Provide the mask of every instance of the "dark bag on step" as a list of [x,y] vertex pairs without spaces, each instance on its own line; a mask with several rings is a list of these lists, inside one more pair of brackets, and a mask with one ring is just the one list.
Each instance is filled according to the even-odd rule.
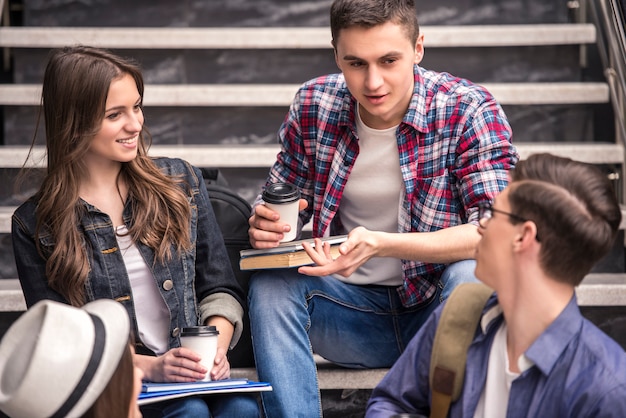
[[[239,270],[239,251],[251,248],[248,235],[248,222],[251,212],[251,205],[239,195],[228,187],[228,183],[218,169],[211,169],[201,168],[213,210],[222,233],[232,268],[236,278],[243,290],[246,298],[248,291],[248,283],[251,272]],[[231,367],[254,367],[254,360],[250,332],[250,324],[247,306],[244,306],[243,333],[236,347],[230,351],[228,356]]]

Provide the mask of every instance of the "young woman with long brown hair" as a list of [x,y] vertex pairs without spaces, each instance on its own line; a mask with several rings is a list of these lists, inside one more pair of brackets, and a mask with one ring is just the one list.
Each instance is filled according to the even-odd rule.
[[[107,298],[119,301],[128,311],[136,338],[135,363],[142,369],[147,380],[159,382],[199,380],[208,373],[215,380],[229,377],[230,367],[226,355],[241,335],[243,308],[242,292],[233,274],[220,231],[214,216],[201,172],[183,160],[148,157],[148,137],[144,129],[143,101],[144,85],[141,71],[135,63],[104,50],[83,46],[53,50],[44,75],[42,102],[46,133],[47,171],[39,191],[17,209],[13,216],[12,235],[20,283],[29,306],[42,299],[52,299],[78,306],[94,299]],[[179,333],[182,327],[213,325],[219,329],[218,352],[212,370],[204,369],[196,353],[180,347]],[[213,417],[228,416],[232,410],[239,416],[259,416],[256,400],[249,396],[212,396],[208,402]],[[163,412],[163,405],[141,408],[145,416],[173,416],[182,410],[188,416],[208,416],[207,404],[195,397],[167,405],[173,409]]]

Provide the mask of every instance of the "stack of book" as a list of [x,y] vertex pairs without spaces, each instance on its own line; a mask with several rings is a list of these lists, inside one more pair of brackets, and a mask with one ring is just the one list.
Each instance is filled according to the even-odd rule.
[[[315,244],[313,239],[295,241],[282,243],[276,247],[268,249],[250,249],[240,251],[240,270],[247,270],[298,267],[304,265],[314,264],[313,260],[309,256],[302,245],[303,242],[309,242],[314,248]],[[339,245],[348,239],[346,235],[322,238],[322,241],[330,244],[330,253],[333,258],[339,257]]]

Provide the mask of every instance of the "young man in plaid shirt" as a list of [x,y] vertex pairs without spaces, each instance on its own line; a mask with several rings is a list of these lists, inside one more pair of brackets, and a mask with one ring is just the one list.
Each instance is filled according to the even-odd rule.
[[[419,67],[424,51],[413,0],[336,0],[331,7],[331,32],[336,61],[341,73],[323,76],[305,83],[299,90],[279,132],[281,150],[266,183],[286,182],[295,184],[302,192],[300,224],[311,221],[314,238],[349,233],[349,239],[339,248],[342,255],[332,262],[325,256],[323,246],[317,245],[319,253],[308,248],[317,265],[290,269],[258,271],[251,280],[249,298],[253,340],[259,378],[272,383],[274,390],[262,394],[266,415],[272,417],[322,416],[313,352],[345,367],[374,368],[391,366],[431,312],[460,281],[474,281],[474,250],[479,238],[477,228],[479,204],[491,201],[507,184],[507,174],[519,158],[511,142],[511,129],[501,108],[490,93],[469,81]],[[255,249],[276,247],[289,227],[258,200],[250,220],[250,240]]]

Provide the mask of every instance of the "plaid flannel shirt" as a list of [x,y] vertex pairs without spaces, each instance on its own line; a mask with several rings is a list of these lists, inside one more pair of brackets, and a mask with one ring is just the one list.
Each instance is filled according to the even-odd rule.
[[[493,199],[508,183],[508,172],[518,160],[518,154],[511,142],[511,129],[500,106],[488,91],[466,80],[423,69],[416,65],[414,69],[414,92],[407,111],[396,132],[404,187],[402,205],[399,211],[398,232],[429,232],[469,222],[477,225],[479,204]],[[331,74],[311,80],[301,86],[279,131],[281,150],[265,184],[282,181],[296,184],[310,205],[300,214],[302,225],[312,220],[313,236],[319,237],[343,232],[338,213],[339,203],[351,169],[359,153],[355,119],[356,101],[349,92],[342,74]],[[437,283],[446,265],[419,262],[415,260],[402,260],[403,284],[398,289],[403,305],[409,307],[428,302],[435,294]]]

